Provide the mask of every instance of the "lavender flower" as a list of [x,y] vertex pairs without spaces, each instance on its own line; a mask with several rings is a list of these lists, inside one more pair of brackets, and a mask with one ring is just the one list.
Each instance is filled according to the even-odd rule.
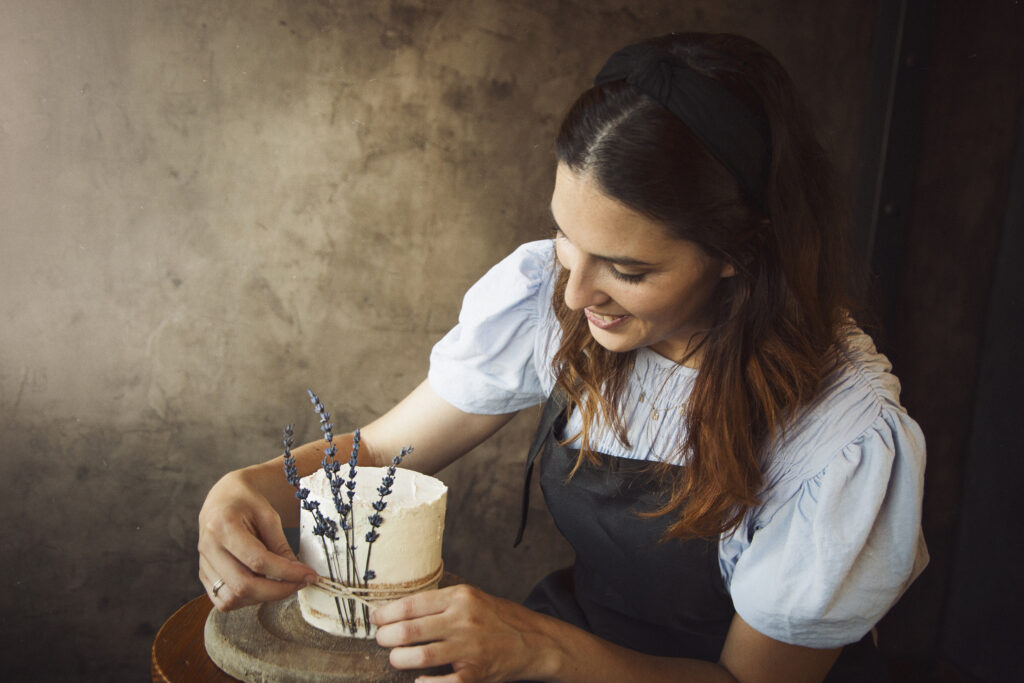
[[338,539],[337,529],[337,525],[333,520],[326,518],[317,510],[314,516],[315,522],[312,533],[317,536],[322,536],[334,541]]
[[372,505],[375,512],[367,518],[372,528],[365,534],[365,539],[368,544],[365,568],[363,578],[367,582],[376,576],[369,568],[373,543],[381,537],[378,528],[382,525],[384,520],[380,513],[387,505],[383,498],[391,494],[397,467],[408,454],[412,452],[413,448],[409,446],[402,449],[399,454],[392,459],[392,465],[388,467],[380,485],[377,490],[380,497]]
[[361,444],[361,433],[359,428],[355,428],[353,435],[353,442],[349,462],[350,473],[349,471],[350,478],[355,476],[355,470],[358,463],[358,456]]
[[342,481],[338,474],[342,466],[336,459],[337,449],[333,442],[333,425],[330,414],[318,397],[311,389],[306,389],[320,422],[320,429],[327,444],[321,464],[329,483],[335,507],[340,517],[339,521],[343,530],[349,529],[349,524],[346,518],[352,506],[345,503],[340,494]]
[[296,490],[295,497],[301,501],[301,507],[312,514],[314,521],[313,534],[319,536],[324,536],[334,541],[337,537],[337,525],[331,520],[325,518],[319,510],[319,502],[308,500],[309,490],[301,486],[294,457],[291,452],[291,448],[294,444],[294,425],[290,424],[284,428],[282,441],[284,448],[284,468],[286,479]]
[[287,481],[292,485],[297,488],[299,487],[299,479],[295,462],[290,450],[294,443],[293,434],[294,425],[290,424],[284,428],[283,434],[284,456],[284,469]]
[[400,453],[392,459],[392,466],[388,468],[389,473],[393,475],[396,467],[401,464],[402,460],[414,450],[412,446],[408,446],[401,449]]

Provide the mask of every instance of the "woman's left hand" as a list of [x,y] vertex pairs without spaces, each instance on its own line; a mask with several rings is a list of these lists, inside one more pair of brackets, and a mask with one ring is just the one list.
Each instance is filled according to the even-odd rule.
[[554,657],[553,643],[542,634],[544,616],[516,603],[492,596],[468,585],[459,585],[413,595],[377,608],[371,616],[371,622],[378,626],[376,638],[380,646],[392,648],[389,661],[397,669],[426,668],[451,664],[455,673],[445,676],[423,677],[417,680],[439,683],[485,683],[529,678],[544,670],[545,658]]

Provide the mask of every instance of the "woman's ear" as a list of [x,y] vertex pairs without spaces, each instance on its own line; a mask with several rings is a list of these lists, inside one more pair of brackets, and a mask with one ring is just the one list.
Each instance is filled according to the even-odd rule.
[[[771,219],[765,218],[758,221],[755,228],[740,236],[740,242],[741,248],[733,254],[742,268],[746,272],[752,267],[757,257],[757,253],[762,250],[770,238],[771,226]],[[734,277],[737,272],[733,263],[723,260],[720,274],[720,278]]]

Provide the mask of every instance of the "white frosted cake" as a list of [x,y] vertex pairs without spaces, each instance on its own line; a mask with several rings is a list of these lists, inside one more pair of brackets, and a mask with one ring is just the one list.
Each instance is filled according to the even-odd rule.
[[[440,578],[442,538],[448,488],[436,478],[399,467],[394,474],[390,493],[382,498],[378,489],[389,468],[357,467],[355,493],[349,518],[355,524],[351,536],[354,540],[354,570],[346,553],[345,532],[339,527],[337,542],[313,534],[315,523],[312,512],[301,510],[299,560],[311,567],[322,577],[332,577],[340,583],[351,585],[353,576],[358,578],[357,587],[362,585],[369,549],[370,555],[369,568],[375,576],[364,585],[399,593],[416,588],[423,590],[435,587]],[[336,635],[365,638],[373,637],[376,628],[366,624],[363,606],[314,587],[306,587],[298,592],[298,601],[303,618],[314,627]],[[318,502],[320,511],[326,519],[339,520],[328,479],[323,469],[301,480],[301,486],[309,490],[308,500]],[[385,503],[376,532],[380,534],[372,544],[367,542],[366,535],[375,529],[368,519],[378,513],[373,504]],[[348,468],[346,464],[336,476],[347,480]],[[330,557],[330,567],[324,551],[325,543]],[[346,489],[342,488],[343,500],[347,500]]]

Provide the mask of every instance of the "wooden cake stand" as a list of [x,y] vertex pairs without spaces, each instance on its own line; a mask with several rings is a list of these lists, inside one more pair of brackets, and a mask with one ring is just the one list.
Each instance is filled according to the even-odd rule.
[[[183,681],[230,681],[235,679],[251,683],[287,682],[320,683],[406,682],[424,674],[443,674],[451,671],[450,667],[436,669],[399,671],[391,667],[388,661],[388,650],[377,645],[373,639],[354,639],[332,636],[309,625],[303,620],[295,595],[281,601],[251,606],[225,613],[214,610],[207,596],[203,595],[189,602],[164,624],[154,642],[152,657],[153,680],[161,683]],[[441,587],[461,583],[459,579],[446,573],[441,582]]]

